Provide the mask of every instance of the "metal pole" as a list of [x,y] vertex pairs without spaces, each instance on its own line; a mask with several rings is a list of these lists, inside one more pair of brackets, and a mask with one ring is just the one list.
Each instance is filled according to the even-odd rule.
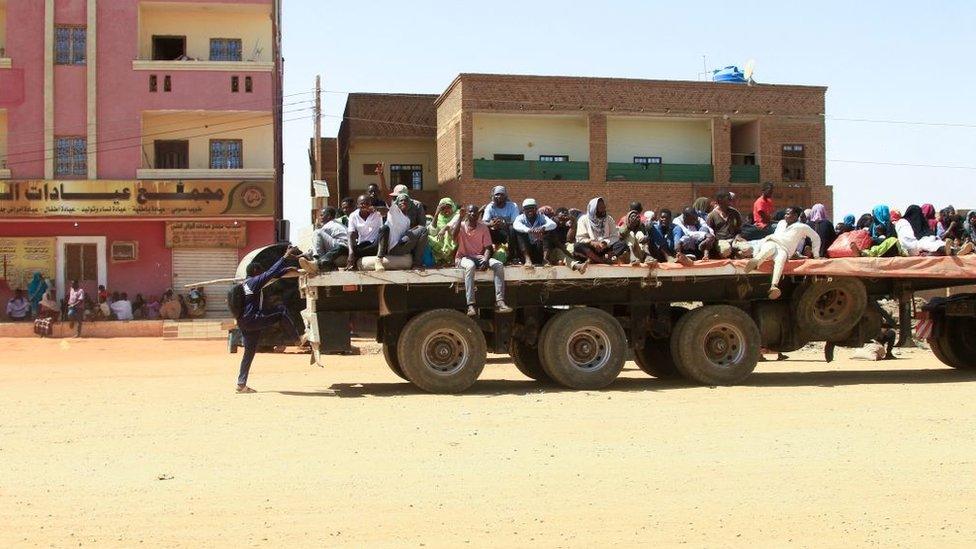
[[314,128],[315,139],[314,146],[314,171],[312,179],[317,180],[322,179],[322,173],[321,122],[321,77],[317,74],[315,85]]

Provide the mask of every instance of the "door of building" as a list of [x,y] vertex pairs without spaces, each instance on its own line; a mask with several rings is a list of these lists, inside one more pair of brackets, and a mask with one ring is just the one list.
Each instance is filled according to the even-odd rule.
[[[184,285],[225,278],[234,279],[239,261],[237,249],[216,248],[212,249],[194,248],[175,248],[173,252],[173,286],[178,293],[185,295],[190,291]],[[204,293],[207,299],[207,317],[216,318],[231,317],[228,307],[226,297],[232,283],[228,282],[219,284],[204,286]]]
[[65,284],[70,286],[71,281],[77,280],[88,296],[95,299],[98,282],[98,254],[97,245],[93,243],[70,243],[64,245],[65,263]]

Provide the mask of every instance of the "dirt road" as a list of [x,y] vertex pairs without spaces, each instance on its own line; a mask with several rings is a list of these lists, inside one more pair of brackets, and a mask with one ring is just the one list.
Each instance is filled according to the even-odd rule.
[[237,355],[227,355],[221,342],[182,343],[134,339],[49,341],[7,338],[0,347],[0,546],[400,546],[591,546],[641,544],[707,546],[848,546],[852,545],[973,546],[976,529],[976,374],[949,370],[920,350],[901,360],[876,363],[813,360],[763,364],[747,387],[705,388],[651,379],[631,365],[615,386],[600,392],[569,392],[528,381],[502,359],[494,357],[473,392],[459,396],[420,395],[388,371],[379,356],[334,357],[326,370],[308,366],[305,355],[259,355],[251,374],[256,395],[234,395]]

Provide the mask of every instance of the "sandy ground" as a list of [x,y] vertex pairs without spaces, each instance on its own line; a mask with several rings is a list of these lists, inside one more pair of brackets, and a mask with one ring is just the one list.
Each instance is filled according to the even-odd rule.
[[808,352],[803,360],[763,364],[747,386],[728,388],[695,387],[651,379],[631,365],[610,389],[597,392],[568,392],[527,381],[501,357],[492,357],[481,382],[461,397],[420,394],[391,374],[378,356],[331,357],[326,370],[308,366],[306,355],[259,355],[251,375],[255,396],[232,393],[238,355],[227,355],[221,342],[168,342],[144,339],[50,341],[7,338],[0,347],[0,546],[466,546],[627,546],[639,544],[705,546],[972,546],[976,539],[976,374],[949,370],[923,350],[905,354],[903,360],[875,363],[840,360],[829,366]]

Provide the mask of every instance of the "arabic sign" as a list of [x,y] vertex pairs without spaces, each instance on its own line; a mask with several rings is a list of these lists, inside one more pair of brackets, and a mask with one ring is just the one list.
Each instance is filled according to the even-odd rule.
[[186,181],[76,180],[62,181],[44,180],[0,182],[0,217],[148,217],[171,216],[195,217],[230,216],[274,216],[274,182],[269,180],[253,181],[198,180]]
[[55,278],[56,260],[56,238],[24,237],[10,238],[0,238],[0,279],[5,279],[10,289],[27,289],[27,285],[35,272],[40,272],[44,278]]
[[165,243],[167,248],[243,248],[246,244],[246,223],[235,224],[230,222],[166,222]]

